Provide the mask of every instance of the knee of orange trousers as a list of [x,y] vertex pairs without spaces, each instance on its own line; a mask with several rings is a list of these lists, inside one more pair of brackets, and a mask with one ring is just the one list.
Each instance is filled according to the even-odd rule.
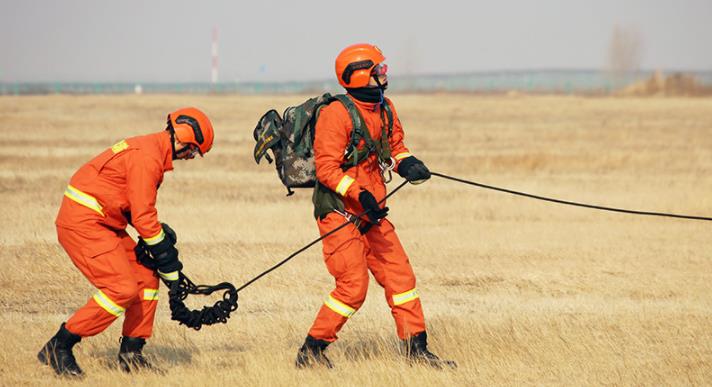
[[133,304],[140,301],[143,289],[139,284],[137,280],[133,278],[117,278],[117,282],[105,288],[99,289],[116,304],[124,308],[128,308]]
[[365,269],[363,272],[355,273],[340,278],[336,278],[336,288],[331,292],[331,296],[354,309],[359,309],[363,304],[366,298],[369,282],[368,273]]
[[130,261],[135,279],[138,284],[140,293],[141,289],[158,289],[160,281],[158,276],[156,272],[146,267],[135,261]]
[[334,298],[352,308],[357,309],[362,305],[366,297],[369,279],[368,274],[368,268],[365,256],[368,252],[360,241],[343,245],[340,249],[325,257],[325,262],[330,273],[335,278],[335,289],[330,293]]

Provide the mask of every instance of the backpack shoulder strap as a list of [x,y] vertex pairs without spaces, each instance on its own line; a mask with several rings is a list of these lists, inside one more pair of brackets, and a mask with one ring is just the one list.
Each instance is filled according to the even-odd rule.
[[360,113],[351,99],[347,95],[343,94],[338,94],[333,97],[341,103],[345,107],[351,118],[353,129],[353,133],[357,131],[363,131],[363,127],[365,123]]
[[[346,94],[340,94],[333,97],[345,106],[350,115],[353,127],[351,135],[351,140],[345,152],[347,161],[344,165],[350,164],[352,167],[364,160],[369,153],[376,150],[376,146],[370,134],[363,118],[353,102]],[[366,144],[367,151],[359,155],[358,145],[362,138]]]

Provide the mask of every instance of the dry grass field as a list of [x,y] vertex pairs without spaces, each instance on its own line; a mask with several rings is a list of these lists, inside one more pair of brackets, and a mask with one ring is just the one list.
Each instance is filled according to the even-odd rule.
[[[293,358],[332,283],[318,245],[240,293],[240,308],[226,325],[209,326],[196,333],[171,321],[163,288],[155,332],[145,351],[169,373],[125,375],[114,366],[121,324],[80,343],[75,351],[88,385],[392,385],[712,385],[712,223],[616,214],[535,201],[433,178],[423,186],[407,186],[390,199],[391,215],[416,271],[434,352],[459,363],[457,371],[439,371],[406,364],[398,355],[394,326],[378,285],[373,281],[365,306],[352,318],[328,352],[337,369],[295,370]],[[201,160],[177,163],[161,187],[158,205],[160,217],[177,231],[186,273],[198,283],[234,282],[238,286],[318,236],[307,190],[288,198],[271,165],[255,165],[252,155],[254,123],[265,110],[299,103],[304,96],[53,96],[0,98],[0,248],[0,385],[77,385],[57,378],[35,359],[36,352],[73,310],[84,304],[93,291],[57,243],[53,222],[68,179],[83,162],[124,137],[162,130],[167,112],[186,104],[204,108],[218,129],[214,150]],[[576,201],[644,210],[712,216],[712,98],[590,98],[567,96],[481,96],[436,94],[393,96],[406,131],[406,144],[433,170],[498,186]]]

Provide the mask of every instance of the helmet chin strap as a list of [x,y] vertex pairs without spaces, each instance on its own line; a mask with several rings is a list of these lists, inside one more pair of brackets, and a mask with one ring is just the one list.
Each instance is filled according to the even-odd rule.
[[378,76],[373,76],[374,79],[378,87],[380,95],[380,99],[379,104],[384,104],[384,93],[388,86],[388,82],[386,82],[382,84]]
[[187,145],[182,148],[175,151],[174,150],[175,154],[174,159],[175,161],[177,157],[177,155],[186,153],[186,152],[190,150],[191,145]]
[[172,160],[176,160],[178,158],[176,157],[177,153],[175,147],[175,134],[173,129],[169,121],[169,126],[165,129],[169,131],[170,135],[170,139],[172,154]]

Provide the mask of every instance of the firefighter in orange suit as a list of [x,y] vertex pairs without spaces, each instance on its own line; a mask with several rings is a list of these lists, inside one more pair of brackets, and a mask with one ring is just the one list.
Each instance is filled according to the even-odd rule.
[[[96,335],[104,330],[120,316],[124,315],[122,338],[118,357],[121,368],[127,372],[133,369],[152,368],[141,352],[146,340],[151,336],[158,296],[159,275],[167,280],[176,280],[182,267],[172,238],[164,232],[155,208],[157,193],[165,172],[173,170],[173,159],[192,159],[197,154],[203,155],[211,149],[214,136],[212,125],[204,113],[194,108],[182,108],[168,115],[167,129],[157,133],[125,139],[117,143],[81,167],[72,177],[66,189],[56,221],[58,240],[76,266],[96,288],[96,292],[83,307],[76,311],[42,349],[37,356],[40,361],[51,366],[57,374],[75,376],[83,374],[72,353],[72,347],[84,337]],[[138,263],[134,251],[136,244],[125,230],[128,224],[132,225],[147,244],[157,264],[157,273]]]
[[[314,193],[315,214],[321,235],[328,233],[348,220],[352,223],[323,240],[323,254],[328,271],[336,280],[335,288],[326,298],[296,358],[297,368],[319,364],[331,368],[332,364],[324,354],[325,348],[337,339],[337,333],[362,304],[366,296],[370,271],[385,291],[385,297],[395,321],[398,336],[403,342],[408,358],[437,367],[454,366],[454,362],[442,360],[428,350],[426,327],[413,269],[392,225],[386,218],[388,208],[378,203],[386,197],[384,175],[392,168],[414,185],[430,179],[430,173],[424,164],[412,155],[403,143],[404,133],[392,102],[383,95],[387,85],[385,57],[377,47],[370,44],[358,44],[347,47],[337,56],[335,66],[338,80],[355,106],[368,131],[369,142],[363,137],[357,147],[363,160],[351,162],[345,154],[351,140],[354,123],[345,104],[334,102],[321,110],[315,129],[314,152],[318,183]],[[368,211],[367,216],[356,218],[364,211]],[[369,143],[376,145],[368,149]]]

